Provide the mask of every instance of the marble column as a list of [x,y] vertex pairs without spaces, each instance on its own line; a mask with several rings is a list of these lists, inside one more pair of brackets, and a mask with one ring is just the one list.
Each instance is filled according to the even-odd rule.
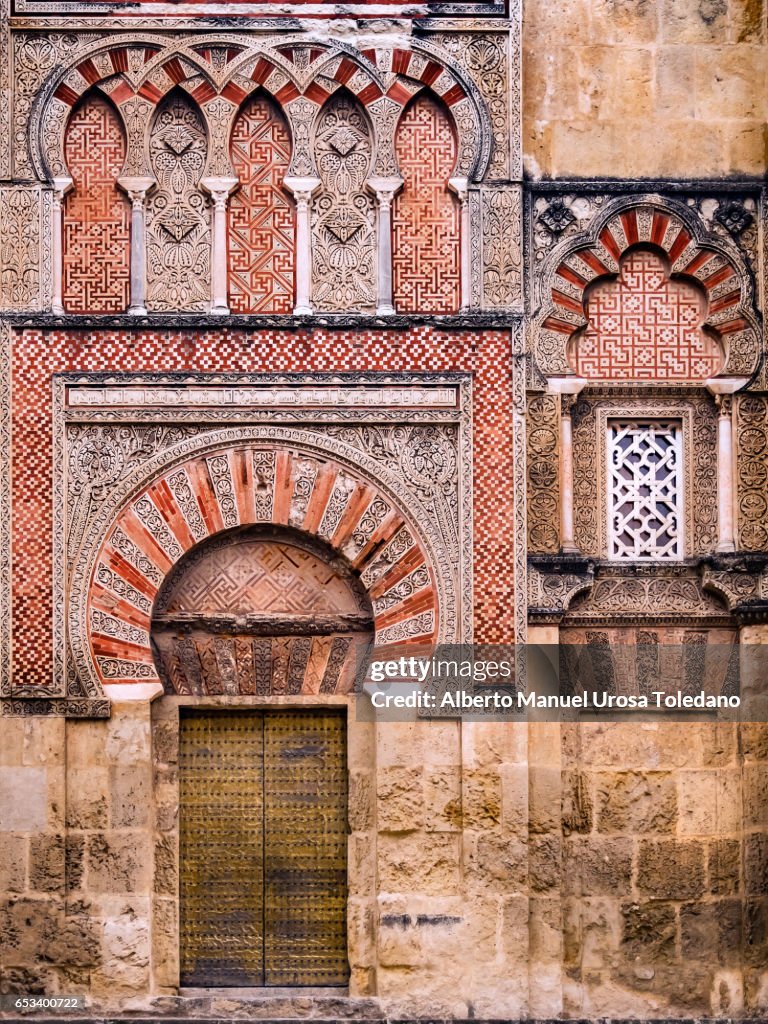
[[560,455],[559,459],[560,475],[560,546],[562,554],[580,554],[575,539],[573,500],[573,469],[572,408],[578,395],[588,382],[583,378],[573,376],[549,378],[548,390],[561,396],[560,435]]
[[376,197],[378,216],[378,239],[377,243],[378,261],[378,290],[377,315],[392,315],[396,312],[394,304],[393,287],[392,248],[392,221],[391,210],[394,197],[403,184],[403,179],[396,177],[373,177],[366,183]]
[[468,311],[471,306],[471,236],[468,183],[468,178],[450,178],[448,184],[458,197],[460,204],[460,271],[461,311]]
[[64,315],[65,311],[63,304],[63,208],[64,198],[73,185],[73,181],[70,177],[53,178],[52,222],[51,226],[52,248],[52,312],[57,315]]
[[317,177],[305,177],[285,176],[284,183],[287,189],[292,192],[296,203],[296,252],[295,256],[296,276],[296,297],[294,315],[307,315],[313,312],[311,304],[312,256],[310,214],[312,196],[322,183]]
[[212,294],[211,315],[228,315],[230,311],[228,303],[227,213],[227,203],[229,195],[239,183],[237,178],[227,177],[213,177],[201,179],[201,184],[210,194],[213,200],[211,279]]
[[734,407],[733,394],[748,383],[747,377],[724,377],[707,380],[707,388],[714,397],[719,410],[718,423],[718,537],[717,552],[724,553],[734,552],[736,548],[735,513],[736,489],[734,469],[733,426],[733,411]]
[[156,182],[150,177],[118,177],[118,184],[127,194],[131,202],[130,294],[130,301],[128,311],[130,315],[146,315],[146,248],[145,205],[147,193]]

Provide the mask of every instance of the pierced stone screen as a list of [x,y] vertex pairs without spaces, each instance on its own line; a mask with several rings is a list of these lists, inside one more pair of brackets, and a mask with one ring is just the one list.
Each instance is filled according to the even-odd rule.
[[607,453],[608,457],[609,557],[615,559],[641,560],[654,559],[679,559],[683,557],[682,505],[683,493],[682,460],[682,429],[679,423],[653,421],[613,422],[608,423]]

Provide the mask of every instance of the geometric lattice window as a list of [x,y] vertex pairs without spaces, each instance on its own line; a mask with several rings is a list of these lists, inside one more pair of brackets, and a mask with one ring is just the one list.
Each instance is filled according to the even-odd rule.
[[609,421],[607,443],[608,479],[608,524],[609,558],[635,560],[682,559],[683,555],[683,509],[682,428],[680,422],[656,421]]

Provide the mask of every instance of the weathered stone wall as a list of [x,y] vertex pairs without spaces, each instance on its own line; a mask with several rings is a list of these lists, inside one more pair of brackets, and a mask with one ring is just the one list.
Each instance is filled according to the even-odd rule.
[[533,177],[702,178],[742,174],[762,176],[765,170],[766,68],[766,13],[764,0],[564,0],[556,4],[545,0],[526,0],[524,7],[523,64],[524,125],[523,138],[525,171]]

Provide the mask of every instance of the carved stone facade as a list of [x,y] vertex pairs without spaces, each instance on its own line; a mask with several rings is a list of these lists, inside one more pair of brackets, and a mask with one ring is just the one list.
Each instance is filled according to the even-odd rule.
[[[625,719],[369,721],[359,699],[364,658],[474,642],[514,656],[516,689],[534,688],[541,653],[562,680],[615,697],[646,695],[661,686],[760,703],[768,648],[768,388],[763,320],[768,262],[768,201],[761,177],[743,177],[737,155],[763,137],[752,108],[767,49],[758,17],[731,5],[607,4],[583,0],[508,2],[297,4],[0,0],[0,980],[0,995],[81,994],[87,1017],[448,1020],[752,1019],[768,1015],[768,748],[763,712],[754,721]],[[330,715],[347,738],[335,809],[311,796],[317,740],[286,748],[276,773],[284,823],[313,807],[340,826],[334,884],[313,892],[302,950],[322,936],[329,889],[344,893],[334,916],[344,988],[189,991],[188,877],[218,855],[187,858],[190,781],[180,749],[189,719],[224,712],[259,774],[255,723],[279,712],[300,721]],[[267,814],[236,784],[216,825],[241,869]],[[680,174],[653,175],[652,150],[669,151],[669,118],[654,147],[651,111],[687,67],[696,80],[677,88]],[[266,947],[266,917],[239,869],[216,910]],[[312,870],[316,836],[306,832],[276,890],[281,900]],[[736,163],[712,169],[715,124]],[[641,124],[643,145],[621,148],[625,132]],[[708,80],[731,50],[735,66]]]

